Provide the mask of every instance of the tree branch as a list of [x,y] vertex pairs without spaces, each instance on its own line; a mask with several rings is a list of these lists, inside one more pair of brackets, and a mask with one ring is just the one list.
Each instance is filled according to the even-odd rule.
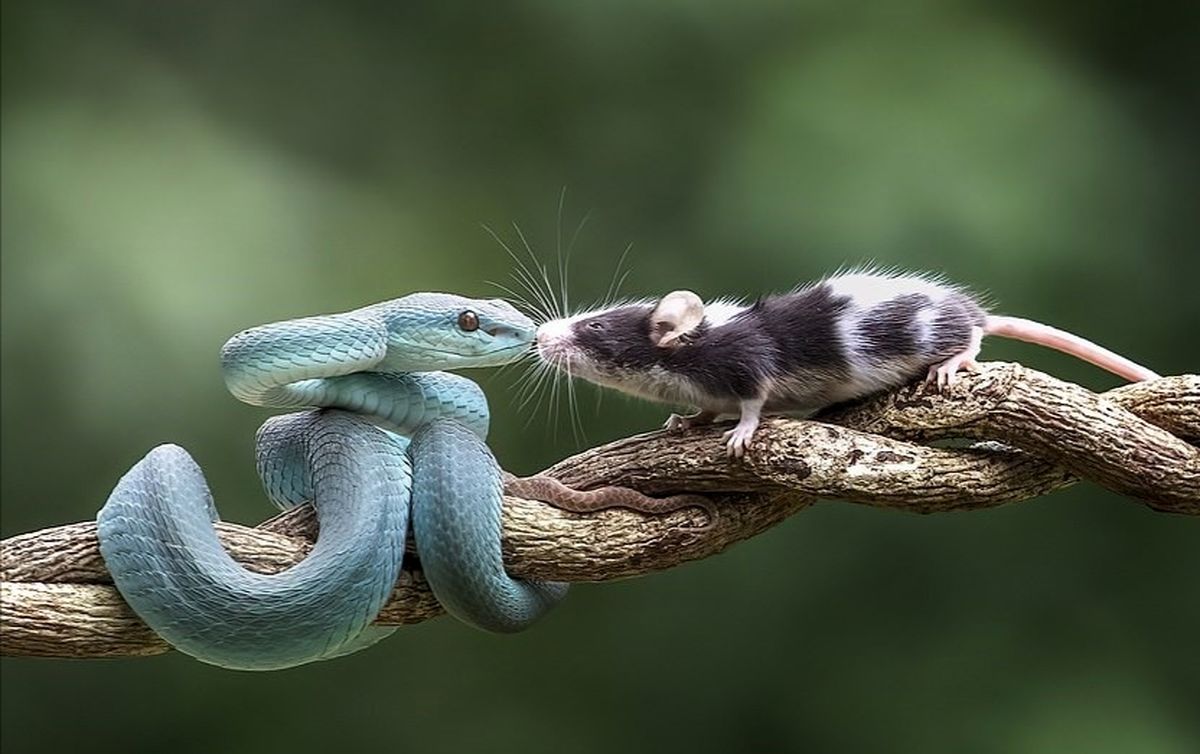
[[[566,459],[545,471],[579,490],[621,484],[655,495],[688,492],[708,495],[718,507],[719,517],[707,528],[704,512],[690,509],[652,518],[620,509],[579,516],[536,501],[505,497],[504,553],[507,570],[516,577],[576,581],[602,581],[639,575],[715,554],[774,525],[821,497],[922,513],[978,509],[1034,498],[1085,478],[1165,512],[1200,516],[1200,451],[1186,441],[1200,439],[1200,376],[1188,375],[1122,387],[1101,396],[1018,365],[989,364],[944,395],[918,384],[822,414],[821,421],[765,420],[746,460],[729,460],[720,441],[721,428],[699,428],[680,435],[655,432],[619,440]],[[112,586],[100,556],[93,521],[21,534],[0,542],[0,650],[4,655],[89,657],[157,654],[168,649],[129,609]],[[254,570],[272,574],[305,558],[317,531],[312,509],[306,506],[275,517],[254,529],[221,522],[217,530],[234,558]],[[419,622],[442,613],[414,561],[408,563],[377,623],[393,625]],[[967,447],[934,447],[919,443],[950,438],[986,440]]]

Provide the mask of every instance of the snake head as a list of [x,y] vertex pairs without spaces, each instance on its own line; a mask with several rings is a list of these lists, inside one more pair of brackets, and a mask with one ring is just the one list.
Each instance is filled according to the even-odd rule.
[[474,299],[446,293],[416,293],[377,306],[388,328],[388,350],[381,368],[402,371],[419,371],[502,365],[517,360],[529,350],[537,328],[530,319],[503,299]]

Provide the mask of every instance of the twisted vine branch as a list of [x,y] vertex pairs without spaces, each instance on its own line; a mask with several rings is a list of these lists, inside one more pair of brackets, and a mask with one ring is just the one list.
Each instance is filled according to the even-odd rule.
[[[1200,450],[1192,444],[1200,440],[1200,375],[1186,375],[1121,387],[1100,395],[1018,365],[993,363],[942,395],[918,384],[824,413],[818,421],[766,420],[747,459],[727,460],[717,428],[699,428],[678,436],[655,432],[616,441],[564,460],[545,472],[578,489],[621,484],[653,494],[689,492],[709,495],[720,515],[708,528],[702,511],[686,510],[652,518],[619,509],[581,516],[521,498],[505,497],[504,554],[508,571],[518,577],[575,581],[602,581],[644,574],[717,553],[772,526],[821,497],[922,513],[979,509],[1030,499],[1085,478],[1163,512],[1200,516]],[[0,542],[0,654],[25,656],[94,657],[158,654],[170,648],[132,614],[112,585],[99,553],[93,521],[28,532]],[[260,573],[278,572],[304,559],[315,540],[316,522],[308,506],[275,517],[255,529],[221,522],[218,532],[234,558]],[[377,623],[394,625],[420,622],[442,613],[414,561],[407,564]],[[922,443],[950,438],[983,440],[965,447],[939,447]]]

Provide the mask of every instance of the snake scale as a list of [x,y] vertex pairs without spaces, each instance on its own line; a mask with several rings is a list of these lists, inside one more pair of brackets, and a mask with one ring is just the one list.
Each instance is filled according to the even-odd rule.
[[339,656],[365,648],[395,630],[370,625],[397,581],[410,525],[428,584],[449,613],[471,625],[494,632],[521,631],[564,597],[567,584],[512,579],[505,573],[500,548],[503,489],[578,512],[620,506],[655,514],[695,504],[712,511],[701,497],[651,498],[621,487],[577,492],[546,476],[520,480],[504,474],[485,443],[490,414],[483,392],[472,380],[441,370],[502,365],[521,358],[534,340],[535,324],[505,301],[471,299],[444,293],[418,293],[344,313],[291,320],[253,328],[233,336],[221,350],[225,384],[236,398],[256,406],[303,410],[266,420],[256,439],[257,468],[268,498],[283,509],[311,501],[319,519],[318,539],[305,561],[272,576],[249,571],[229,557],[215,533],[216,509],[201,470],[185,450],[172,444],[156,447],[121,478],[97,517],[101,553],[118,589],[135,612],[171,646],[202,661],[237,670],[271,670]]

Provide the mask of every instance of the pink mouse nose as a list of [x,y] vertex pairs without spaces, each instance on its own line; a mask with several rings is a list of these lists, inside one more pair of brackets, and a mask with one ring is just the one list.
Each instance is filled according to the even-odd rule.
[[535,336],[535,341],[539,344],[548,345],[562,341],[569,337],[569,326],[564,320],[551,320],[539,326],[536,331]]
[[563,320],[552,320],[539,326],[535,333],[535,346],[540,355],[544,357],[554,357],[560,354],[570,344],[571,336],[569,324]]

